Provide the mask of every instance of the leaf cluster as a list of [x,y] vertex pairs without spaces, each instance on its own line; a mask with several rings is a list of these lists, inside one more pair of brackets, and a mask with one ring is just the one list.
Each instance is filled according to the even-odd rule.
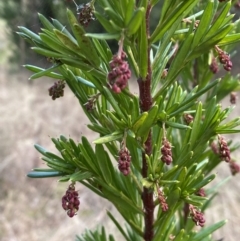
[[[61,181],[80,182],[101,197],[111,201],[126,221],[125,229],[109,211],[108,215],[118,228],[126,240],[143,240],[144,212],[142,204],[142,193],[145,188],[154,194],[154,207],[156,211],[154,222],[154,240],[168,240],[171,234],[178,241],[182,240],[186,241],[211,240],[211,233],[222,226],[225,220],[196,232],[194,230],[194,223],[185,216],[183,209],[185,204],[190,204],[205,211],[216,194],[216,189],[208,198],[199,196],[196,193],[214,179],[215,175],[211,173],[220,162],[219,156],[214,155],[209,145],[218,135],[239,133],[240,119],[226,120],[233,107],[223,109],[219,102],[231,92],[239,89],[239,78],[227,74],[221,79],[215,79],[209,68],[209,60],[214,53],[216,45],[231,52],[231,44],[239,43],[239,22],[232,23],[233,15],[229,14],[231,1],[221,4],[216,1],[201,1],[193,0],[163,1],[158,23],[150,33],[146,19],[151,8],[158,6],[158,0],[147,1],[121,0],[99,0],[95,16],[107,33],[87,33],[70,10],[66,11],[71,30],[66,29],[58,20],[54,19],[50,22],[40,13],[39,18],[43,26],[41,33],[36,34],[24,27],[19,27],[19,35],[31,43],[33,50],[51,60],[52,66],[46,70],[29,64],[24,66],[34,73],[29,79],[34,79],[46,76],[65,81],[78,100],[90,123],[87,127],[100,135],[91,146],[84,135],[79,143],[62,136],[52,139],[60,155],[49,152],[39,145],[35,145],[49,168],[45,169],[34,168],[27,176],[38,178],[59,176]],[[128,87],[118,95],[110,90],[107,76],[110,69],[109,63],[114,55],[108,45],[109,38],[119,41],[124,40],[123,46],[128,56],[128,61],[136,77],[141,80],[152,73],[150,89],[153,103],[149,111],[141,111],[141,97],[132,93]],[[117,169],[119,151],[123,143],[131,154],[131,175],[123,176]],[[164,138],[171,142],[173,163],[168,166],[161,161],[162,142]],[[88,231],[80,240],[114,240],[112,236],[107,237],[104,228],[93,232]],[[160,201],[157,196],[158,186],[163,190],[169,208],[168,212],[163,212]],[[153,144],[151,154],[146,155],[145,144],[151,134]],[[146,159],[148,168],[146,178],[142,174],[142,159]],[[187,113],[193,117],[192,123],[186,123],[184,117]],[[94,104],[92,109],[87,108],[89,104]],[[166,77],[162,74],[167,71]]]

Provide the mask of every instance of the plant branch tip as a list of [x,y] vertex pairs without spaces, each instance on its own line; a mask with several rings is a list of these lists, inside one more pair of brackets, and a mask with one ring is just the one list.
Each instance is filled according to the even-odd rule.
[[[58,177],[58,182],[67,183],[60,205],[69,217],[75,217],[80,207],[79,192],[75,189],[75,185],[83,185],[98,196],[112,203],[127,224],[127,227],[106,209],[105,211],[123,235],[125,240],[142,239],[146,241],[184,239],[189,236],[191,240],[207,239],[215,230],[223,225],[223,221],[203,229],[195,230],[194,225],[205,226],[204,213],[219,187],[232,177],[240,173],[240,164],[229,155],[238,148],[232,140],[226,141],[222,135],[240,132],[240,118],[228,119],[237,102],[237,92],[240,88],[239,79],[230,72],[233,67],[230,57],[235,51],[236,43],[240,43],[239,20],[235,21],[231,13],[232,2],[221,0],[221,7],[213,0],[207,1],[204,6],[197,1],[182,1],[180,5],[172,1],[163,1],[163,6],[158,6],[159,0],[142,1],[136,0],[103,0],[99,1],[89,0],[85,3],[79,0],[66,0],[69,5],[66,18],[61,23],[54,13],[50,16],[39,12],[39,27],[29,29],[23,26],[18,26],[18,35],[28,44],[26,49],[38,55],[46,62],[39,66],[32,63],[21,66],[32,72],[29,81],[42,77],[54,79],[45,94],[53,100],[64,96],[65,86],[77,99],[79,111],[72,113],[72,105],[66,117],[76,122],[63,123],[64,128],[67,124],[76,137],[59,135],[59,138],[51,138],[56,150],[52,153],[40,145],[34,144],[47,168],[40,167],[34,168],[25,176],[32,178],[48,178]],[[213,180],[217,165],[221,164],[221,160],[228,162],[229,176],[213,188],[208,190],[209,183]],[[82,134],[86,116],[89,122],[88,129],[98,136],[92,141]],[[219,104],[227,95],[230,107],[222,108]],[[215,74],[223,68],[229,73],[218,79]],[[93,233],[94,240],[101,239],[104,229]],[[32,56],[21,52],[21,61]],[[97,24],[89,31],[85,30],[89,24]],[[82,240],[93,240],[86,235]],[[189,223],[189,216],[196,225]],[[21,50],[22,42],[16,47]],[[80,118],[73,115],[80,112]],[[180,225],[172,225],[179,221]]]

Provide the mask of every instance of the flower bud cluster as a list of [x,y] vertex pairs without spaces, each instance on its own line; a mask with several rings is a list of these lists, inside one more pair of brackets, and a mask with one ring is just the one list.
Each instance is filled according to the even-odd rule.
[[217,61],[215,57],[213,55],[212,60],[212,61],[209,67],[212,72],[212,73],[216,74],[219,70]]
[[52,86],[48,89],[49,93],[49,96],[52,96],[52,100],[54,100],[58,98],[63,97],[64,95],[65,82],[61,80],[57,81],[59,82],[55,82],[53,86]]
[[240,172],[240,167],[235,161],[231,160],[230,160],[229,164],[231,173],[233,176]]
[[204,214],[201,212],[197,210],[197,208],[190,204],[189,203],[189,207],[190,215],[192,219],[195,223],[198,227],[199,226],[203,227],[205,223],[205,221]]
[[228,54],[222,50],[218,47],[216,46],[215,48],[218,54],[219,60],[222,65],[223,63],[223,66],[226,71],[230,71],[232,68],[232,62],[231,62],[229,54]]
[[94,12],[94,9],[92,4],[90,3],[86,3],[88,4],[83,4],[77,7],[79,8],[77,8],[78,14],[78,18],[79,22],[82,26],[87,27],[92,20],[95,20],[93,12]]
[[165,212],[168,210],[168,205],[165,198],[163,193],[159,187],[157,191],[158,193],[158,198],[162,211]]
[[128,65],[127,61],[123,60],[126,58],[126,54],[123,50],[120,55],[119,57],[119,54],[113,56],[113,57],[109,64],[110,64],[111,71],[108,74],[108,79],[112,89],[114,93],[119,93],[127,86],[127,82],[130,78],[131,76],[131,72]]
[[125,147],[123,147],[119,152],[118,162],[118,166],[119,170],[123,173],[123,175],[127,176],[130,172],[131,155],[130,154],[129,150]]
[[221,135],[218,135],[219,150],[219,154],[221,158],[222,159],[226,162],[230,162],[231,159],[230,154],[230,150],[226,141]]
[[168,165],[170,165],[172,162],[172,150],[171,143],[164,137],[162,142],[161,153],[162,155],[161,160]]
[[206,194],[204,189],[202,188],[200,188],[196,193],[197,196],[206,197]]
[[215,153],[217,155],[219,155],[219,149],[216,143],[214,141],[212,142],[211,142],[210,146],[214,154]]
[[79,192],[75,191],[75,187],[74,184],[70,184],[65,194],[62,198],[62,205],[63,209],[67,211],[67,215],[70,217],[74,217],[79,209],[80,202],[79,200],[78,193]]

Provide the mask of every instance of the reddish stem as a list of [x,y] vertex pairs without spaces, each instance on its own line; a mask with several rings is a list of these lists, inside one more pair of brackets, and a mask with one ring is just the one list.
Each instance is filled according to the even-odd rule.
[[[153,227],[154,219],[154,208],[153,191],[145,187],[144,187],[142,195],[142,198],[144,207],[145,217],[144,215],[145,224],[144,237],[145,241],[150,241],[153,239],[154,235]],[[140,107],[142,112],[147,111],[152,107],[151,84],[152,73],[150,59],[150,47],[148,47],[148,72],[146,78],[144,79],[140,77],[138,80],[139,89]],[[147,140],[144,144],[144,148],[145,150],[142,154],[142,174],[143,178],[147,177],[148,169],[148,168],[147,162],[145,154],[146,155],[150,156],[152,152],[152,134],[150,130]],[[148,38],[149,38],[149,21],[151,9],[152,8],[149,4],[146,13],[146,26]]]

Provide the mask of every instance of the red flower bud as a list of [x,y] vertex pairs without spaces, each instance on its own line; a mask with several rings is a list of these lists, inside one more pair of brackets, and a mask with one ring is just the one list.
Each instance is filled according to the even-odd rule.
[[130,168],[131,156],[129,150],[125,147],[123,148],[119,151],[118,163],[118,167],[119,169],[125,176],[129,174],[130,172]]
[[226,162],[229,162],[231,159],[230,154],[230,150],[227,143],[221,135],[218,135],[219,148],[219,152],[221,159],[222,159]]
[[231,160],[229,163],[230,168],[232,175],[235,175],[240,172],[240,167],[236,162]]
[[108,74],[108,78],[110,86],[111,85],[113,92],[118,93],[119,93],[127,86],[127,82],[130,78],[131,77],[131,73],[128,63],[123,59],[127,56],[126,55],[122,50],[120,57],[118,56],[120,55],[114,55],[112,59],[109,64],[111,69],[111,70]]
[[70,217],[74,217],[79,209],[80,202],[78,198],[78,193],[79,192],[75,191],[75,187],[73,183],[71,184],[70,184],[65,194],[62,198],[62,205],[63,209],[67,211],[67,215]]
[[60,81],[53,83],[55,84],[48,89],[49,93],[49,96],[52,96],[52,100],[55,100],[57,98],[63,97],[64,95],[65,82],[61,80]]
[[204,214],[197,210],[197,208],[190,204],[189,203],[189,207],[190,215],[197,226],[199,226],[203,227],[205,223],[205,221]]
[[172,162],[172,156],[171,143],[165,138],[163,138],[161,150],[161,154],[162,154],[161,160],[168,165],[170,165]]

